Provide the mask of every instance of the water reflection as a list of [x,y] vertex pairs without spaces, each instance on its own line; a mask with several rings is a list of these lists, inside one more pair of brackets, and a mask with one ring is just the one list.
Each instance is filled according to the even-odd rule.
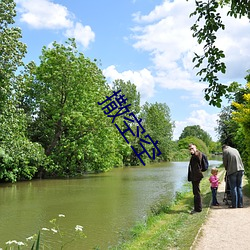
[[[12,185],[8,184],[1,184],[0,193],[0,247],[3,248],[6,241],[15,239],[23,241],[27,237],[37,232],[43,227],[51,227],[49,220],[56,217],[58,218],[58,214],[64,214],[67,216],[61,219],[64,227],[74,229],[75,225],[82,225],[87,236],[84,241],[84,245],[70,245],[69,249],[91,249],[97,245],[106,250],[109,245],[116,243],[119,237],[119,232],[126,230],[145,217],[152,205],[157,201],[163,197],[168,197],[170,202],[176,191],[180,190],[184,183],[186,183],[187,169],[188,162],[172,162],[139,167],[121,168],[115,169],[107,173],[88,176],[78,179],[54,180],[41,180],[17,183]],[[211,160],[210,164],[218,164],[221,162]]]

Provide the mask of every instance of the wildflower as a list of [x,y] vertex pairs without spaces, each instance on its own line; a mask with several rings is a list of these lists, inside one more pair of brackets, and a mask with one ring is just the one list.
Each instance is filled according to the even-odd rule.
[[9,245],[13,243],[19,245],[19,246],[24,245],[26,245],[24,243],[20,241],[21,242],[19,242],[15,240],[11,240],[13,241],[8,241],[5,243]]
[[17,242],[17,245],[21,246],[26,244],[24,244],[24,243],[20,241],[21,242]]
[[75,228],[76,231],[83,231],[83,226],[79,225],[76,225]]
[[46,228],[42,228],[43,231],[50,231],[50,229]]
[[6,242],[6,244],[10,244],[9,245],[13,243],[17,244],[17,241],[15,240],[8,240],[10,241]]
[[65,215],[64,214],[60,214],[57,216],[61,217],[65,217]]
[[31,240],[35,237],[33,236],[29,236],[31,237],[27,237],[26,240],[27,241]]
[[53,228],[51,228],[51,232],[52,230],[55,234],[56,233],[59,231]]

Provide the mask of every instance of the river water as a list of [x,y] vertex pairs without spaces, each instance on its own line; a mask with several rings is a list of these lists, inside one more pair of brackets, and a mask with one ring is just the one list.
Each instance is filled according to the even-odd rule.
[[[156,164],[139,167],[116,168],[109,172],[105,173],[84,176],[83,178],[76,179],[37,180],[21,182],[14,184],[0,184],[0,248],[5,248],[5,241],[14,240],[25,242],[26,238],[36,233],[43,228],[51,229],[53,226],[49,221],[55,218],[57,223],[60,227],[61,233],[66,234],[62,237],[65,244],[71,238],[75,232],[75,226],[79,225],[83,226],[83,231],[88,237],[82,240],[77,240],[71,243],[63,249],[85,250],[92,249],[97,246],[101,249],[108,249],[108,247],[117,244],[121,236],[121,234],[133,226],[136,222],[144,220],[152,205],[166,197],[170,202],[173,198],[176,192],[181,190],[183,186],[187,181],[187,168],[188,162],[170,162],[166,163]],[[57,246],[52,246],[55,242],[60,241],[60,234],[42,230],[42,240],[47,244],[47,249],[61,249]],[[218,166],[222,161],[210,161],[210,165]],[[23,247],[20,249],[31,249]]]

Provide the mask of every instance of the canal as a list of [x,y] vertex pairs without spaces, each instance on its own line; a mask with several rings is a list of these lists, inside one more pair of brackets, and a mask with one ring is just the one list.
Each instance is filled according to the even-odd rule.
[[[181,190],[183,186],[187,181],[187,168],[188,162],[169,162],[167,163],[155,164],[137,167],[116,168],[109,172],[100,174],[88,175],[78,179],[67,179],[37,180],[21,182],[14,184],[0,184],[0,248],[6,249],[5,241],[14,240],[25,242],[26,238],[36,233],[43,228],[51,229],[54,226],[49,222],[55,218],[56,222],[60,229],[64,239],[64,243],[72,238],[75,232],[75,226],[79,225],[83,226],[83,231],[87,237],[82,240],[77,240],[67,245],[62,249],[75,249],[73,250],[92,249],[98,247],[105,249],[118,243],[122,233],[132,227],[136,222],[144,220],[151,206],[162,199],[167,199],[170,203],[176,192]],[[55,249],[59,249],[52,244],[60,244],[60,234],[43,230],[42,240],[46,240],[47,247],[51,245]],[[209,165],[218,166],[222,161],[212,160]],[[24,247],[20,249],[29,249]]]

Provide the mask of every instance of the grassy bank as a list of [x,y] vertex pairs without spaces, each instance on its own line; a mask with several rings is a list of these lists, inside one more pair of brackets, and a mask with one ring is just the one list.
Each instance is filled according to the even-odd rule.
[[[211,199],[210,184],[206,176],[201,182],[201,188],[203,207],[203,212],[193,215],[188,214],[193,208],[193,195],[191,189],[191,183],[189,183],[184,187],[184,191],[176,194],[175,200],[169,205],[159,204],[152,208],[150,214],[145,222],[138,223],[125,238],[118,246],[110,248],[114,250],[136,250],[140,249],[144,250],[151,249],[157,250],[170,249],[190,249],[200,228],[206,219]],[[220,178],[223,178],[223,170],[220,170]]]

